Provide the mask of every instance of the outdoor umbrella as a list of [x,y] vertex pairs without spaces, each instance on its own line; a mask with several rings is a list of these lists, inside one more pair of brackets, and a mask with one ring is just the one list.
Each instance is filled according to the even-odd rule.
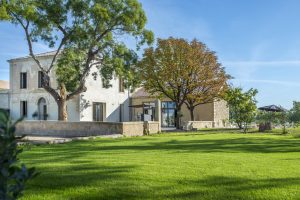
[[266,106],[258,108],[259,110],[271,112],[286,112],[286,109],[282,108],[284,107],[273,105],[268,105],[270,106]]

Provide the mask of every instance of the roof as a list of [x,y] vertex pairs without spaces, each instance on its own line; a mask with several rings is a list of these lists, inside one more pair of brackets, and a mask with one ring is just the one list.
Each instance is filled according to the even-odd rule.
[[0,80],[0,90],[3,89],[9,89],[9,82],[8,81]]
[[[57,51],[55,50],[56,51],[52,51],[36,54],[34,55],[37,57],[43,57],[54,56]],[[8,60],[8,62],[12,62],[13,61],[27,59],[31,58],[31,56],[29,55],[27,56],[15,58]]]
[[147,97],[152,96],[147,92],[146,92],[144,88],[140,88],[138,89],[132,94],[132,98],[136,98]]

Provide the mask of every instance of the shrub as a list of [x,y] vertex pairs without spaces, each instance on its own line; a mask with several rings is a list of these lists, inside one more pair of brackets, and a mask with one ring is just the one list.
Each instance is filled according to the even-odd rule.
[[16,199],[21,196],[22,196],[25,185],[27,181],[37,175],[34,168],[27,168],[24,164],[20,164],[18,159],[18,155],[22,152],[22,149],[18,147],[17,141],[18,137],[16,137],[15,132],[16,128],[16,124],[21,121],[21,119],[15,122],[12,122],[9,115],[6,111],[0,110],[0,200],[12,200]]

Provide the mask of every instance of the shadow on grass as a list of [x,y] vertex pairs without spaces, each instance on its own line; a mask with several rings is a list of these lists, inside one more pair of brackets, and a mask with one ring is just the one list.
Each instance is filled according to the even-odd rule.
[[[183,192],[176,193],[171,196],[175,199],[215,199],[273,199],[288,199],[297,197],[297,194],[292,194],[286,193],[286,190],[282,190],[282,196],[280,196],[280,193],[276,193],[277,188],[287,188],[295,186],[294,191],[297,192],[297,187],[300,183],[300,178],[281,178],[259,179],[250,179],[237,177],[217,176],[211,176],[204,179],[196,180],[190,180],[180,184],[189,185],[192,189],[191,191]],[[275,192],[269,192],[274,188]],[[264,192],[268,192],[265,195]]]
[[125,150],[133,150],[138,151],[153,150],[162,151],[164,150],[173,151],[177,153],[184,152],[205,152],[212,153],[210,152],[239,153],[245,152],[262,153],[281,153],[296,152],[300,152],[300,141],[298,140],[275,139],[255,138],[237,138],[233,139],[220,139],[198,140],[189,140],[185,141],[179,140],[172,140],[164,142],[149,142],[145,144],[141,145],[122,145],[102,146],[94,149],[90,149],[91,151],[96,150],[104,151]]
[[208,153],[218,152],[231,153],[279,153],[300,152],[300,140],[282,138],[284,139],[259,138],[261,137],[247,138],[242,137],[238,138],[206,139],[177,140],[175,139],[160,141],[160,138],[154,138],[147,140],[131,139],[135,141],[125,140],[120,140],[107,144],[100,140],[90,142],[88,141],[75,142],[63,145],[50,145],[38,147],[39,151],[30,151],[26,153],[26,157],[30,158],[31,161],[38,162],[59,162],[63,160],[72,162],[73,158],[84,158],[88,155],[92,155],[96,156],[98,153],[108,155],[121,154],[125,154],[131,151],[168,151],[168,153],[197,153],[201,152]]
[[[96,166],[86,167],[79,169],[73,169],[74,171],[66,174],[52,173],[43,174],[42,176],[30,184],[30,189],[26,192],[32,195],[37,191],[46,196],[49,192],[54,193],[58,196],[67,199],[86,199],[90,200],[95,199],[163,199],[254,199],[277,199],[291,199],[297,197],[297,186],[300,184],[300,178],[281,178],[259,179],[250,179],[238,177],[220,176],[209,176],[198,180],[186,178],[185,180],[180,179],[170,182],[166,182],[162,185],[156,185],[154,181],[150,183],[142,177],[136,177],[128,176],[128,171],[134,171],[136,167],[130,166],[120,167]],[[161,182],[157,176],[155,181]],[[293,189],[292,193],[286,192]],[[78,193],[76,188],[80,189]],[[290,188],[295,186],[296,188]]]

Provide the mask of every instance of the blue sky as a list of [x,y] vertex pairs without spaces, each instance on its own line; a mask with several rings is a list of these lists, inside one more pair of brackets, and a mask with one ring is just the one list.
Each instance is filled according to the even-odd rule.
[[[141,0],[144,8],[148,17],[148,22],[147,27],[153,31],[156,37],[165,38],[170,36],[179,37],[190,39],[196,38],[207,44],[210,49],[216,51],[220,61],[226,69],[227,72],[236,78],[231,82],[236,86],[240,86],[246,89],[253,87],[259,90],[257,98],[259,106],[273,104],[281,105],[287,108],[292,107],[292,101],[296,100],[300,101],[300,81],[299,77],[300,73],[300,1],[296,0],[254,0],[250,1],[242,0],[190,0],[186,1],[178,0],[161,0],[157,1],[149,0]],[[0,79],[4,80],[8,80],[9,76],[8,65],[6,61],[11,58],[27,55],[28,51],[22,30],[13,25],[5,23],[0,23]],[[36,52],[41,52],[50,50],[48,47],[42,44],[35,45]]]

